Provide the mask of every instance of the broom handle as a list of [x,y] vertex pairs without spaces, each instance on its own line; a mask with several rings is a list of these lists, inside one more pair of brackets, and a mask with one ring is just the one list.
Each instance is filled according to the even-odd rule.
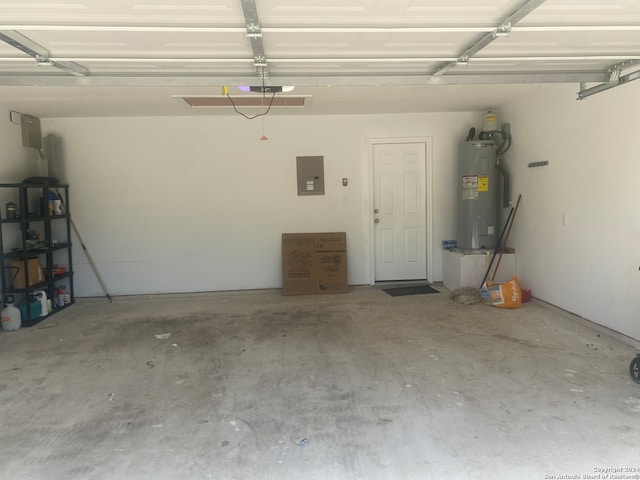
[[502,230],[490,262],[484,277],[480,286],[480,289],[484,285],[491,270],[491,268],[502,243],[502,240],[512,215],[515,209],[512,207]]
[[76,225],[71,216],[69,216],[70,222],[77,237],[83,249],[85,255],[89,262],[100,285],[102,289],[110,303],[112,303],[112,299],[108,292],[101,276],[97,268],[91,255],[86,247],[78,230]]
[[507,233],[504,243],[500,249],[500,253],[497,264],[492,276],[491,281],[493,282],[497,273],[502,256],[504,252],[504,246],[506,246],[508,239],[510,234],[511,228],[515,219],[522,195],[520,194],[513,212]]

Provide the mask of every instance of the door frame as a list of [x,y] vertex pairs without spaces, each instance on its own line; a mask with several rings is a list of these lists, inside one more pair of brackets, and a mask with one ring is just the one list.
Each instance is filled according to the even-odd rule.
[[374,220],[374,146],[381,144],[398,144],[417,143],[424,144],[425,152],[425,190],[426,240],[426,277],[427,281],[433,281],[433,263],[434,259],[433,242],[433,177],[432,172],[433,168],[432,149],[433,137],[394,137],[372,138],[368,138],[368,159],[369,181],[369,211],[367,217],[369,221],[369,259],[370,285],[375,285],[375,243]]

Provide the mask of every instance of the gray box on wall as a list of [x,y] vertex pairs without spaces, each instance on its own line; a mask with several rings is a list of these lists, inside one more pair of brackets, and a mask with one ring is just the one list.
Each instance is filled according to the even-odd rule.
[[323,156],[296,156],[297,172],[297,181],[298,195],[324,195],[324,177]]
[[42,140],[40,124],[40,120],[36,117],[28,115],[22,114],[21,118],[22,136],[23,146],[38,149],[42,149]]

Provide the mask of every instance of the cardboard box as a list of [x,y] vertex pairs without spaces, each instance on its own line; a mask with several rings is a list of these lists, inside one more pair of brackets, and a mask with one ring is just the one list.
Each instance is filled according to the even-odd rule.
[[[26,288],[25,269],[25,262],[18,260],[12,260],[10,272],[12,278],[15,276],[12,286],[16,289],[22,289]],[[38,256],[33,258],[29,258],[26,262],[28,271],[29,283],[29,287],[44,281],[44,277]]]
[[332,232],[330,233],[318,233],[314,234],[315,244],[315,251],[321,252],[328,251],[341,251],[346,252],[346,232]]
[[329,233],[288,233],[282,234],[283,295],[304,295],[315,294],[344,293],[348,292],[346,253],[346,232],[331,232]]
[[313,256],[313,270],[316,276],[316,294],[323,294],[344,293],[348,293],[347,274],[347,260],[346,251],[338,251],[334,252],[316,252]]
[[302,295],[315,293],[315,278],[312,271],[312,256],[315,250],[315,237],[311,234],[282,234],[282,260],[283,282],[283,295]]

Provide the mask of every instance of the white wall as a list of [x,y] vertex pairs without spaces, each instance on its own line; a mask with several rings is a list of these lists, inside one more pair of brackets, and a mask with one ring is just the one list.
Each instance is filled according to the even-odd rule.
[[[502,108],[502,119],[511,123],[514,145],[508,156],[515,196],[522,193],[522,202],[516,218],[510,242],[517,250],[517,272],[523,287],[532,289],[534,296],[636,339],[640,339],[640,163],[638,136],[640,129],[640,83],[621,86],[579,102],[575,100],[577,85],[560,86]],[[527,163],[548,160],[549,167],[528,168]],[[567,225],[562,225],[562,213],[566,213]]]
[[[478,127],[481,112],[404,115],[265,117],[265,132],[271,140],[261,143],[261,120],[248,121],[238,117],[95,118],[43,120],[43,132],[62,136],[73,216],[111,294],[131,294],[280,287],[280,233],[285,232],[344,230],[349,234],[349,283],[368,284],[370,277],[370,207],[368,139],[390,137],[433,137],[433,203],[434,281],[442,280],[441,240],[455,237],[455,157],[458,144],[471,126]],[[636,136],[640,126],[640,87],[631,83],[581,101],[575,101],[576,85],[550,87],[500,109],[501,120],[510,122],[515,143],[505,159],[512,176],[513,197],[523,196],[509,243],[517,249],[517,271],[523,287],[532,289],[534,296],[640,340],[640,253],[640,213],[637,182],[640,172]],[[7,122],[0,127],[6,154],[2,167],[3,181],[15,181],[35,173],[35,151],[22,148],[18,126]],[[325,156],[326,196],[297,197],[295,186],[295,157],[299,155]],[[75,255],[76,289],[80,296],[103,294],[76,241]],[[527,163],[548,160],[548,167],[528,168]],[[341,177],[349,178],[349,188],[341,187]],[[566,213],[567,225],[561,225],[562,214]]]
[[[350,284],[369,284],[370,275],[370,200],[368,139],[388,137],[431,137],[433,141],[433,207],[434,281],[442,280],[441,240],[455,237],[454,176],[457,144],[481,118],[481,112],[359,116],[265,116],[266,142],[261,142],[262,120],[249,121],[239,117],[201,117],[44,119],[42,133],[62,136],[70,193],[71,212],[82,236],[111,294],[128,294],[272,288],[281,287],[281,232],[347,231]],[[326,195],[297,197],[295,157],[302,155],[324,155]],[[103,294],[77,242],[74,252],[76,294],[82,296]],[[349,187],[342,187],[341,178],[349,178]]]

